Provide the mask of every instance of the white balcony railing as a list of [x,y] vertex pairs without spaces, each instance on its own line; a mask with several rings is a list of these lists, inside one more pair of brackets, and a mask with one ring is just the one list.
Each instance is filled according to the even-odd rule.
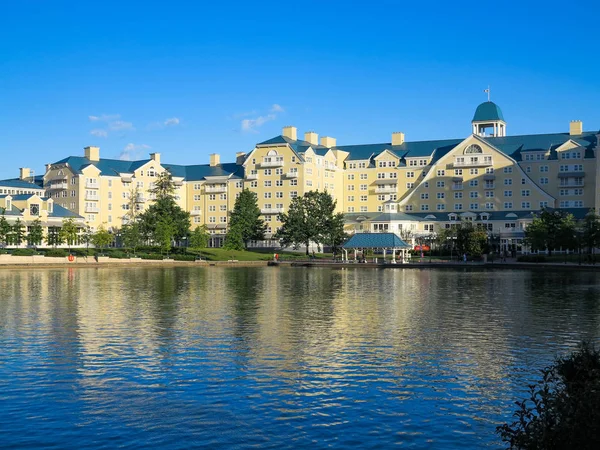
[[570,187],[584,187],[584,182],[582,181],[580,182],[574,182],[566,183],[562,183],[558,186],[561,188]]
[[284,165],[284,163],[283,159],[281,160],[274,160],[262,161],[260,165],[262,167],[280,167]]
[[98,201],[99,199],[100,198],[96,195],[94,195],[86,194],[84,198],[89,201]]
[[397,193],[397,187],[396,185],[392,187],[378,187],[375,189],[375,193],[379,194],[396,193]]
[[258,174],[251,174],[251,173],[247,175],[246,179],[249,180],[257,180],[259,178]]
[[190,216],[200,216],[202,214],[202,210],[200,209],[195,209],[193,210],[192,210],[190,214],[192,215]]
[[261,208],[261,214],[279,214],[284,212],[284,208]]
[[296,171],[289,171],[291,172],[287,172],[286,175],[287,178],[297,178],[298,176],[298,172]]
[[98,213],[100,209],[96,206],[89,206],[89,205],[85,207],[85,212],[88,213]]
[[49,189],[67,189],[68,187],[68,183],[66,182],[62,183],[51,183],[48,188]]
[[227,191],[227,187],[225,186],[206,186],[205,191],[207,193],[226,193]]
[[142,196],[138,196],[135,198],[135,202],[138,203],[144,203],[148,200],[144,197]]
[[492,166],[493,164],[492,160],[487,160],[479,159],[476,161],[455,161],[454,164],[455,167],[475,167]]
[[97,183],[91,183],[88,181],[87,183],[86,181],[85,187],[89,189],[99,189],[99,184]]

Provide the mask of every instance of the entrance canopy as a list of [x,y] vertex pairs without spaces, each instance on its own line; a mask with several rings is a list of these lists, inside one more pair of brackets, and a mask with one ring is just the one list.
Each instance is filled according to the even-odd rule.
[[405,242],[394,233],[356,233],[345,243],[343,245],[343,249],[359,249],[376,248],[399,249],[407,249],[412,247]]

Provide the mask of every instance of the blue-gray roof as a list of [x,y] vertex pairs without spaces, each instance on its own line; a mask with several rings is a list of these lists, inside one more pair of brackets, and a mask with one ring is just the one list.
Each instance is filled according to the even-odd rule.
[[410,248],[410,246],[394,233],[358,233],[353,235],[350,239],[343,244],[343,248],[349,249],[356,248]]
[[504,121],[503,115],[500,107],[493,102],[488,101],[479,105],[477,108],[472,121],[493,121],[500,120]]
[[420,216],[413,215],[406,213],[400,212],[395,213],[386,213],[380,214],[369,221],[376,222],[399,221],[405,221],[409,220],[412,221],[417,220],[421,220]]
[[83,219],[83,217],[59,205],[55,204],[53,206],[53,211],[47,216],[51,217],[70,218],[70,217]]
[[39,190],[44,189],[40,185],[17,178],[13,179],[0,180],[0,187],[8,187],[20,189],[37,189]]

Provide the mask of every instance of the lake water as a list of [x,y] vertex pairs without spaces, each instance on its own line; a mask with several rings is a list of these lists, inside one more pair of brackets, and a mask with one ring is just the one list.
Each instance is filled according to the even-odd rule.
[[380,448],[400,444],[402,448],[454,449],[499,448],[495,426],[510,419],[515,401],[525,396],[526,383],[539,378],[539,369],[586,338],[600,343],[600,273],[460,270],[285,268],[137,268],[0,270],[0,446],[4,448],[246,448]]

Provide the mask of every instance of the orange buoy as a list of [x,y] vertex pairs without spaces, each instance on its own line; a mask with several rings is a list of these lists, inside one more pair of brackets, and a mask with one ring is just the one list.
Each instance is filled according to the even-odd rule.
[[73,262],[74,260],[74,255],[70,254],[68,256],[68,261]]

